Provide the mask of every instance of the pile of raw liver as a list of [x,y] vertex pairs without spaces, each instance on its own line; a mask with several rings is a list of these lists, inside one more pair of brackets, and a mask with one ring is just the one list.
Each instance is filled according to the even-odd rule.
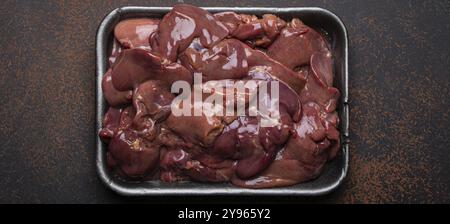
[[[104,76],[102,84],[104,96],[109,105],[99,136],[108,145],[107,164],[121,177],[132,180],[151,180],[158,179],[168,182],[183,180],[210,182],[230,182],[235,185],[248,188],[264,188],[286,186],[310,180],[320,175],[323,165],[335,157],[340,148],[339,123],[336,107],[340,92],[333,86],[333,57],[323,34],[303,24],[301,20],[295,18],[287,22],[275,15],[267,14],[259,17],[231,12],[212,14],[200,8],[184,4],[176,6],[161,19],[140,18],[123,20],[114,29],[115,42],[109,59],[110,68]],[[203,81],[218,80],[280,80],[280,125],[272,127],[260,127],[257,116],[173,116],[170,105],[176,95],[170,92],[171,84],[178,80],[184,80],[192,85],[194,73],[202,74]]]

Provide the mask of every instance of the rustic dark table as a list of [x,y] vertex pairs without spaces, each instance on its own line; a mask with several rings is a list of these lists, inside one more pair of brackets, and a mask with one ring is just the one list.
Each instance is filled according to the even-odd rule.
[[[363,202],[375,203],[392,202],[450,202],[449,110],[450,44],[450,1],[329,1],[325,0],[291,1],[216,1],[183,1],[201,6],[317,6],[329,9],[341,17],[348,29],[350,40],[350,79],[351,121],[350,170],[345,182],[337,191],[325,196],[311,198],[299,197],[247,197],[244,202],[335,202],[340,203]],[[126,5],[159,6],[170,6],[177,2],[136,0],[94,1],[8,1],[1,2],[0,16],[0,132],[0,203],[94,203],[119,202],[215,202],[218,198],[204,197],[171,197],[137,198],[121,197],[104,186],[97,176],[95,165],[95,37],[97,26],[106,14],[115,8]],[[232,202],[244,201],[237,197],[222,197],[219,201]]]

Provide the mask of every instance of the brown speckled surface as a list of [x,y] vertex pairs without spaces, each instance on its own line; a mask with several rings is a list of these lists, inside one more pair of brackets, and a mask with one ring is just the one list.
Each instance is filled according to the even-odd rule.
[[[378,203],[450,202],[450,158],[449,154],[450,100],[449,83],[450,71],[450,1],[326,1],[240,1],[183,1],[205,6],[318,6],[331,10],[341,17],[348,29],[350,40],[350,77],[351,123],[350,168],[348,177],[338,190],[329,195],[314,198],[252,197],[244,201],[291,202],[328,202],[349,203],[353,202]],[[94,160],[95,152],[95,35],[97,26],[105,15],[114,8],[125,5],[168,6],[172,4],[165,1],[124,0],[106,1],[7,1],[2,2],[0,10],[0,73],[0,201],[5,203],[46,202],[92,203],[99,202],[173,202],[190,200],[200,202],[217,201],[217,197],[159,198],[127,198],[119,196],[104,187],[97,176]],[[225,197],[219,201],[236,202],[243,201],[238,197]]]

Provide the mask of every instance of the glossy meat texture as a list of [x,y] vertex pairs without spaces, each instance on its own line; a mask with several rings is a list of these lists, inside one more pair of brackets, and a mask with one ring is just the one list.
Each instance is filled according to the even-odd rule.
[[295,92],[300,93],[302,90],[306,82],[306,80],[303,74],[297,73],[278,62],[269,57],[264,53],[258,50],[248,51],[248,61],[249,65],[254,66],[265,66],[270,72],[270,73],[274,78],[283,82],[290,86]]
[[136,88],[133,97],[133,106],[136,110],[136,114],[133,120],[133,123],[137,130],[139,130],[148,140],[152,140],[156,138],[155,134],[159,134],[159,131],[150,131],[154,129],[158,122],[162,122],[171,114],[170,105],[174,97],[169,91],[168,87],[162,82],[157,80],[150,80],[143,83]]
[[307,82],[304,88],[300,94],[300,98],[302,102],[315,102],[323,107],[326,113],[330,113],[336,110],[337,102],[339,98],[340,94],[339,90],[329,84],[333,83],[333,78],[329,72],[332,71],[332,62],[330,53],[320,53],[314,54],[311,58],[311,66],[307,69],[303,68],[298,72],[301,73],[307,78]]
[[[286,111],[291,117],[293,121],[298,122],[301,117],[301,102],[298,94],[293,90],[291,86],[281,81],[279,84],[279,104],[284,107]],[[255,66],[250,69],[248,79],[253,80],[260,80],[269,81],[278,80],[272,75],[270,67],[264,66]],[[268,88],[269,98],[271,89],[269,85]]]
[[[286,144],[284,149],[280,151],[277,157],[269,167],[256,177],[249,179],[240,179],[236,178],[232,180],[235,185],[250,188],[262,188],[287,186],[316,178],[320,173],[325,163],[336,156],[339,148],[339,133],[336,126],[337,117],[336,114],[326,115],[321,114],[320,106],[311,102],[303,105],[303,113],[302,120],[298,123],[294,124],[294,134]],[[329,121],[328,119],[333,119],[334,123]]]
[[162,81],[171,86],[175,81],[182,80],[191,83],[193,82],[191,73],[184,67],[177,63],[163,64],[162,59],[159,57],[145,50],[137,48],[127,49],[122,52],[117,59],[112,68],[112,81],[115,88],[121,91],[131,90],[145,81],[153,79]]
[[251,20],[247,21],[244,18],[244,23],[239,25],[236,30],[232,33],[232,36],[240,40],[249,40],[256,46],[262,47],[266,47],[271,44],[274,39],[278,36],[282,28],[286,27],[286,23],[282,20],[274,15],[270,14],[266,14],[260,19]]
[[204,49],[198,41],[194,41],[189,48],[188,47],[180,57],[183,65],[193,72],[201,73],[204,81],[228,79],[240,79],[246,76],[248,72],[248,65],[246,57],[247,57],[245,50],[241,42],[234,39],[226,39],[217,44],[210,49]]
[[181,56],[182,65],[190,69],[192,72],[201,73],[205,81],[227,79],[240,79],[246,77],[251,67],[258,66],[265,66],[275,78],[286,83],[299,93],[303,87],[306,81],[302,74],[297,73],[269,57],[263,52],[251,48],[236,39],[226,39],[219,43],[210,50],[206,50],[198,47],[195,43],[184,52]]
[[171,113],[170,108],[171,103],[174,98],[173,94],[169,92],[169,87],[162,82],[158,80],[150,80],[143,83],[136,88],[133,97],[133,105],[137,112],[136,117],[145,117],[147,116],[152,119],[158,121],[162,121],[166,119]]
[[132,96],[132,90],[124,91],[120,91],[115,88],[112,82],[111,73],[111,69],[109,69],[105,74],[102,81],[102,89],[106,100],[111,107],[119,107],[126,104],[131,102]]
[[201,45],[208,48],[214,45],[228,35],[228,29],[219,21],[215,19],[212,14],[200,8],[193,6],[183,4],[174,6],[172,10],[162,18],[157,34],[152,37],[155,52],[158,52],[160,56],[172,62],[176,61],[178,54],[184,51],[191,43],[194,38],[199,38]]
[[150,44],[149,39],[152,34],[158,29],[159,20],[155,19],[141,18],[134,19],[130,19],[124,20],[120,22],[115,26],[114,33],[115,38],[117,39],[124,48],[140,48],[150,50]]
[[239,40],[241,40],[247,43],[253,47],[266,47],[270,45],[279,34],[286,25],[285,21],[272,14],[264,14],[261,19],[255,16],[243,14],[238,14],[231,12],[224,12],[222,13],[218,13],[214,15],[219,21],[223,22],[230,32],[230,36]]
[[171,114],[166,121],[167,127],[186,141],[204,147],[211,147],[217,135],[222,131],[223,127],[223,119],[213,116],[208,116],[204,114],[200,116],[175,116]]
[[[212,14],[198,7],[182,4],[176,6],[160,20],[148,18],[125,19],[118,23],[114,30],[114,41],[109,59],[110,68],[103,77],[102,88],[105,99],[109,105],[99,135],[108,146],[107,163],[122,179],[138,181],[158,179],[167,183],[187,180],[205,182],[230,182],[237,186],[248,188],[266,188],[287,186],[311,180],[319,176],[326,162],[334,158],[340,149],[339,119],[336,111],[340,93],[333,85],[333,57],[325,37],[295,17],[289,23],[272,14],[258,16],[225,12]],[[172,84],[177,81],[186,81],[191,88],[191,101],[193,96],[193,74],[201,74],[205,92],[201,94],[204,100],[214,93],[223,98],[225,109],[228,104],[235,113],[238,109],[238,101],[245,99],[244,110],[246,115],[211,115],[198,110],[193,102],[182,105],[190,107],[191,115],[175,116],[170,107],[177,94],[170,93]],[[273,126],[262,126],[260,122],[268,117],[251,103],[261,101],[269,104],[275,102],[269,85],[267,94],[261,97],[245,92],[227,92],[227,88],[233,88],[233,81],[247,82],[251,80],[260,85],[269,81],[278,81],[279,93],[279,117],[269,119]],[[248,114],[251,109],[257,111],[256,116]],[[225,87],[221,88],[220,83],[226,83]]]
[[114,39],[110,55],[108,59],[109,64],[110,68],[115,62],[120,53],[123,51],[123,47],[120,44],[116,39]]
[[280,36],[270,46],[267,51],[268,55],[275,60],[283,64],[288,68],[293,69],[299,66],[307,65],[310,60],[312,54],[318,52],[329,52],[329,50],[325,40],[318,32],[302,23],[299,19],[293,19],[281,32]]
[[[136,114],[136,112],[134,108],[130,106],[122,110],[121,113],[118,126],[115,130],[113,136],[109,142],[107,158],[108,165],[118,172],[118,174],[131,179],[138,179],[145,178],[153,172],[158,165],[160,148],[160,145],[156,144],[142,137],[140,133],[135,128],[133,124],[133,120]],[[153,128],[150,132],[154,132]]]
[[160,176],[161,180],[168,182],[172,182],[186,179],[186,177],[196,181],[209,182],[225,182],[230,180],[234,174],[235,165],[235,161],[220,158],[209,154],[208,152],[204,151],[200,153],[189,153],[182,149],[165,151],[160,162],[161,166],[161,174]]
[[122,110],[116,108],[110,107],[106,113],[105,112],[102,128],[100,132],[99,131],[99,136],[103,141],[108,143],[114,136],[116,132],[117,133],[119,125]]
[[302,103],[302,116],[300,121],[293,124],[293,135],[282,150],[278,153],[277,157],[270,166],[259,175],[251,179],[233,178],[232,181],[235,185],[248,188],[266,188],[287,186],[306,181],[316,178],[320,173],[325,163],[336,156],[340,147],[340,138],[338,129],[339,119],[335,110],[339,96],[339,91],[333,87],[328,85],[333,82],[332,71],[332,62],[330,53],[317,53],[319,55],[311,57],[310,67],[304,67],[298,72],[303,74],[307,78],[307,82],[299,97]]
[[279,126],[271,127],[261,127],[258,123],[258,117],[240,117],[225,128],[223,132],[217,139],[212,151],[212,153],[228,159],[233,159],[237,161],[236,174],[239,178],[249,178],[257,174],[263,170],[274,160],[277,153],[290,136],[290,129],[292,126],[292,121],[290,117],[286,112],[283,106],[281,106],[280,113],[281,113],[281,117]]

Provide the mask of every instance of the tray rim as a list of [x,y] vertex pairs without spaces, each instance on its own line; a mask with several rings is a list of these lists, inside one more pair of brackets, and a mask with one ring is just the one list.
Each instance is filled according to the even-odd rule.
[[225,11],[246,11],[279,13],[296,12],[300,11],[304,12],[325,14],[337,22],[344,38],[342,42],[343,51],[342,60],[344,60],[343,67],[344,87],[341,91],[342,109],[341,119],[343,132],[342,147],[343,165],[338,180],[328,186],[316,189],[289,189],[275,188],[261,189],[231,188],[199,189],[188,188],[184,189],[176,188],[166,188],[154,187],[151,189],[143,187],[128,188],[120,185],[108,174],[103,162],[104,152],[102,142],[97,133],[100,131],[103,118],[102,109],[104,106],[104,102],[101,84],[102,78],[106,68],[106,63],[104,63],[106,57],[103,46],[103,41],[108,34],[108,26],[116,20],[120,20],[121,15],[128,13],[163,13],[173,9],[171,7],[125,6],[114,9],[104,17],[97,30],[96,37],[96,127],[95,131],[96,135],[96,164],[97,172],[102,182],[115,192],[121,195],[132,196],[181,195],[281,195],[314,196],[323,195],[331,192],[341,185],[348,173],[349,159],[349,108],[348,85],[348,36],[346,27],[340,18],[329,10],[318,7],[281,7],[277,8],[273,7],[200,7],[206,10],[214,12]]

